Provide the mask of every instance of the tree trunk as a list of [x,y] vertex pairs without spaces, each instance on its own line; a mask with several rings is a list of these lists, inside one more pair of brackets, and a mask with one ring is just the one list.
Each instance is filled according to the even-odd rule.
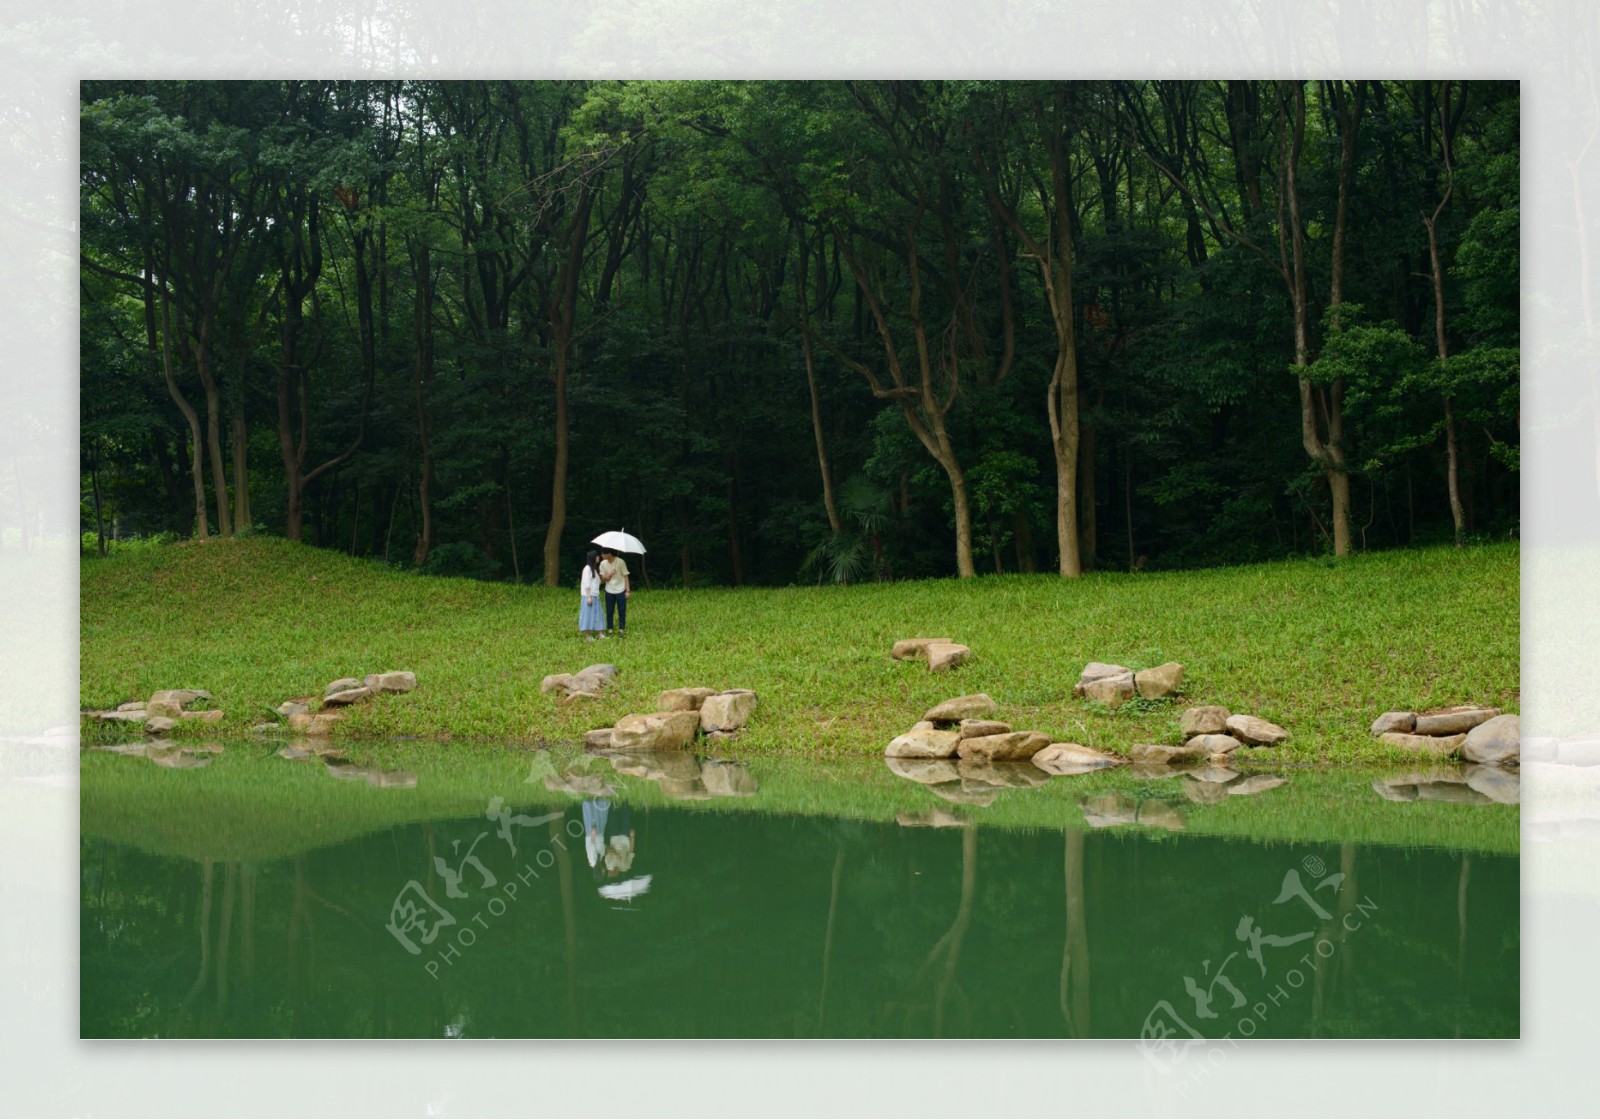
[[92,497],[97,533],[97,555],[103,558],[106,554],[106,540],[101,489],[99,481],[99,464],[98,441],[97,439],[91,452],[91,475]]
[[1092,571],[1098,550],[1097,539],[1097,488],[1095,468],[1095,433],[1093,424],[1080,424],[1079,465],[1078,485],[1079,489],[1079,523],[1080,533],[1079,548],[1082,570]]
[[427,561],[433,541],[433,532],[431,516],[431,485],[433,469],[431,446],[431,428],[426,401],[427,390],[432,381],[433,371],[431,316],[431,263],[429,246],[423,243],[416,254],[416,290],[413,312],[414,356],[414,390],[420,454],[419,513],[421,523],[413,556],[413,565],[420,567]]
[[197,414],[177,386],[172,368],[170,338],[171,324],[169,297],[162,293],[162,355],[163,372],[169,394],[182,412],[190,428],[192,448],[191,465],[196,514],[196,536],[201,542],[209,539],[207,507],[204,491],[202,456],[202,434]]
[[559,583],[561,538],[565,524],[569,444],[567,389],[571,348],[575,331],[579,275],[588,238],[588,226],[593,203],[591,183],[585,182],[578,187],[580,193],[572,223],[566,237],[565,252],[548,309],[555,349],[553,365],[556,400],[555,429],[555,452],[551,496],[551,514],[543,551],[545,586],[554,587]]
[[843,535],[843,525],[834,497],[821,417],[810,332],[809,303],[810,251],[802,229],[800,239],[798,282],[800,290],[801,340],[811,408],[812,429],[817,453],[825,510],[832,534],[836,537]]
[[241,391],[241,399],[235,403],[232,421],[233,477],[234,489],[234,528],[237,533],[247,532],[252,524],[249,495],[248,450],[247,430]]
[[197,369],[205,395],[207,414],[206,430],[215,501],[218,508],[219,534],[225,537],[234,535],[229,506],[226,475],[224,469],[220,433],[220,392],[210,369],[209,336],[211,332],[210,321],[205,321],[200,325],[192,347]]
[[955,524],[958,576],[963,579],[976,577],[973,554],[970,506],[964,475],[954,454],[950,453],[939,460],[947,475],[951,486]]
[[1058,351],[1055,372],[1047,392],[1047,403],[1057,475],[1056,516],[1059,556],[1059,575],[1076,579],[1082,572],[1076,508],[1079,438],[1076,364],[1071,348]]

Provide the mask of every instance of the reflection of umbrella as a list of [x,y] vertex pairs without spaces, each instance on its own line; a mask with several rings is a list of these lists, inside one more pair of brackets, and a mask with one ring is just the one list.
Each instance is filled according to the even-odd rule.
[[618,883],[601,885],[598,889],[599,896],[613,900],[628,900],[645,893],[649,890],[652,879],[652,875],[645,875]]
[[592,539],[592,543],[596,544],[604,548],[610,548],[617,551],[642,554],[646,553],[646,548],[638,538],[623,531],[607,531]]

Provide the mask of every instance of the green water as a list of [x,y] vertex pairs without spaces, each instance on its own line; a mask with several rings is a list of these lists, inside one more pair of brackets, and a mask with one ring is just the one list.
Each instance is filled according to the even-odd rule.
[[1138,779],[1124,772],[1055,779],[1034,788],[988,788],[1004,774],[931,788],[888,773],[880,760],[823,767],[786,762],[621,761],[495,750],[451,758],[441,746],[375,746],[362,761],[276,758],[268,749],[232,748],[191,768],[85,751],[82,795],[81,1034],[86,1037],[908,1037],[1514,1037],[1519,1033],[1517,807],[1449,791],[1452,775],[1432,774],[1434,795],[1394,802],[1372,791],[1373,774],[1289,773],[1287,784],[1243,797],[1185,793],[1193,778]]

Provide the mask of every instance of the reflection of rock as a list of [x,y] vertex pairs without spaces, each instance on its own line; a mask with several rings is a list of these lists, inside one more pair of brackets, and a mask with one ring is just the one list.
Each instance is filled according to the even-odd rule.
[[1372,788],[1381,797],[1387,800],[1401,802],[1408,802],[1416,800],[1417,796],[1416,784],[1412,783],[1399,783],[1379,778],[1372,781]]
[[675,800],[709,800],[713,795],[697,776],[693,780],[677,779],[664,779],[657,786],[665,797]]
[[418,778],[415,772],[399,770],[384,771],[374,768],[368,770],[365,776],[369,786],[376,788],[415,788],[418,783]]
[[674,752],[640,754],[612,753],[603,756],[617,773],[653,781],[674,780],[685,781],[696,780],[701,777],[701,766],[691,754]]
[[1087,823],[1094,829],[1134,823],[1138,810],[1138,803],[1126,795],[1118,792],[1105,792],[1083,800],[1079,803]]
[[759,785],[756,780],[743,765],[736,762],[716,760],[706,760],[701,764],[700,777],[705,789],[714,796],[725,797],[751,797],[759,791]]
[[1135,762],[1126,769],[1126,774],[1131,778],[1143,781],[1151,781],[1181,777],[1190,772],[1187,767],[1183,768],[1173,766],[1162,763],[1143,763]]
[[627,715],[618,721],[612,731],[612,745],[621,750],[668,750],[681,748],[692,740],[701,722],[701,714],[691,711]]
[[1032,756],[1031,765],[1053,776],[1075,776],[1124,764],[1124,759],[1075,743],[1052,743]]
[[714,689],[702,687],[686,687],[662,691],[658,696],[657,707],[658,711],[698,711],[705,700],[716,693]]
[[1475,765],[1467,768],[1466,782],[1468,786],[1496,802],[1504,804],[1520,804],[1520,774],[1516,771],[1511,771],[1490,765]]
[[1240,741],[1231,735],[1214,733],[1208,733],[1192,736],[1185,745],[1198,748],[1206,752],[1209,757],[1224,756],[1238,749],[1241,745]]
[[939,828],[962,827],[968,822],[966,817],[938,807],[918,812],[904,811],[897,812],[896,823],[903,827],[930,827]]
[[1184,667],[1181,663],[1170,662],[1159,666],[1141,671],[1134,675],[1135,686],[1139,696],[1148,699],[1161,699],[1176,695],[1181,689]]
[[544,785],[550,791],[580,797],[597,797],[608,798],[616,796],[616,792],[599,774],[577,773],[549,774],[544,779]]
[[1483,722],[1468,732],[1461,748],[1462,757],[1470,762],[1494,766],[1507,765],[1515,766],[1520,764],[1520,716],[1515,714],[1498,715]]
[[885,757],[933,759],[949,758],[955,755],[961,740],[960,732],[955,730],[914,730],[893,739],[885,749]]
[[1434,736],[1463,734],[1500,714],[1500,709],[1475,705],[1463,705],[1454,707],[1434,710],[1418,714],[1413,729],[1416,734]]
[[1288,784],[1288,778],[1272,775],[1258,774],[1225,786],[1230,796],[1246,796],[1260,793]]
[[953,639],[947,638],[912,638],[895,641],[892,651],[892,658],[899,660],[927,660],[929,646],[936,643],[953,644]]
[[1192,742],[1177,746],[1158,744],[1137,744],[1130,748],[1129,757],[1134,763],[1173,765],[1208,761],[1214,752],[1203,746],[1196,746]]
[[1256,746],[1271,746],[1284,741],[1289,737],[1286,730],[1264,719],[1248,715],[1234,714],[1228,718],[1225,725],[1228,732],[1245,744]]
[[992,805],[999,792],[993,789],[979,790],[970,790],[963,787],[963,783],[957,781],[926,787],[934,794],[947,801],[958,804],[986,807]]
[[698,723],[700,729],[708,734],[723,731],[733,731],[743,728],[758,705],[757,694],[748,689],[735,689],[717,693],[704,699],[699,708]]
[[942,759],[925,759],[889,757],[884,760],[891,771],[903,778],[926,785],[935,785],[959,780],[959,776],[955,763]]
[[928,710],[922,718],[935,724],[956,724],[965,719],[982,716],[997,710],[998,704],[988,695],[983,693],[966,695],[946,700]]
[[209,753],[197,753],[175,747],[152,747],[145,752],[145,757],[158,766],[176,769],[201,768],[210,764],[211,760]]
[[1226,731],[1226,722],[1231,714],[1227,708],[1213,705],[1188,708],[1180,718],[1180,729],[1185,738],[1206,734],[1220,734]]
[[1183,781],[1180,787],[1184,796],[1190,801],[1200,804],[1213,804],[1226,800],[1228,796],[1228,786],[1219,783],[1194,780],[1193,776],[1187,776]]
[[1447,782],[1421,784],[1416,787],[1418,800],[1477,804],[1490,803],[1491,798],[1464,783]]
[[1013,730],[1010,724],[1001,721],[977,719],[962,719],[959,725],[959,732],[960,738],[975,738],[1008,733]]
[[313,752],[296,745],[286,745],[276,752],[277,757],[293,761],[309,760],[318,756]]
[[1221,765],[1212,764],[1198,770],[1192,771],[1190,776],[1199,781],[1214,784],[1225,784],[1235,780],[1240,776],[1238,772]]
[[1025,731],[963,739],[958,743],[957,753],[963,759],[973,759],[993,761],[1028,761],[1041,750],[1050,745],[1050,737],[1041,732]]
[[1388,732],[1411,733],[1415,730],[1416,713],[1408,711],[1390,711],[1384,713],[1377,718],[1370,727],[1370,731],[1373,736],[1380,736]]
[[1466,738],[1465,733],[1446,736],[1431,736],[1411,734],[1399,732],[1386,732],[1379,736],[1381,741],[1420,754],[1425,754],[1443,758],[1453,756]]
[[1028,762],[995,762],[983,760],[963,760],[957,764],[958,774],[965,788],[1032,788],[1045,784],[1050,776]]
[[329,776],[342,780],[364,779],[368,769],[340,757],[329,756],[324,759],[325,769]]
[[1089,662],[1082,671],[1072,691],[1075,697],[1085,696],[1087,686],[1097,680],[1127,676],[1131,678],[1133,671],[1126,666],[1096,662]]
[[971,650],[963,644],[944,642],[938,642],[929,644],[927,655],[930,671],[947,671],[968,661],[971,656]]
[[1179,808],[1157,800],[1150,800],[1141,803],[1138,807],[1136,821],[1140,824],[1174,831],[1186,828],[1186,818]]

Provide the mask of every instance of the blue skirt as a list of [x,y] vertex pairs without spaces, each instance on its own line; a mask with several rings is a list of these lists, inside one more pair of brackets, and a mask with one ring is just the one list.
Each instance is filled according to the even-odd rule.
[[603,610],[601,601],[602,595],[597,594],[591,603],[580,597],[580,610],[578,626],[579,631],[603,631],[605,627]]

